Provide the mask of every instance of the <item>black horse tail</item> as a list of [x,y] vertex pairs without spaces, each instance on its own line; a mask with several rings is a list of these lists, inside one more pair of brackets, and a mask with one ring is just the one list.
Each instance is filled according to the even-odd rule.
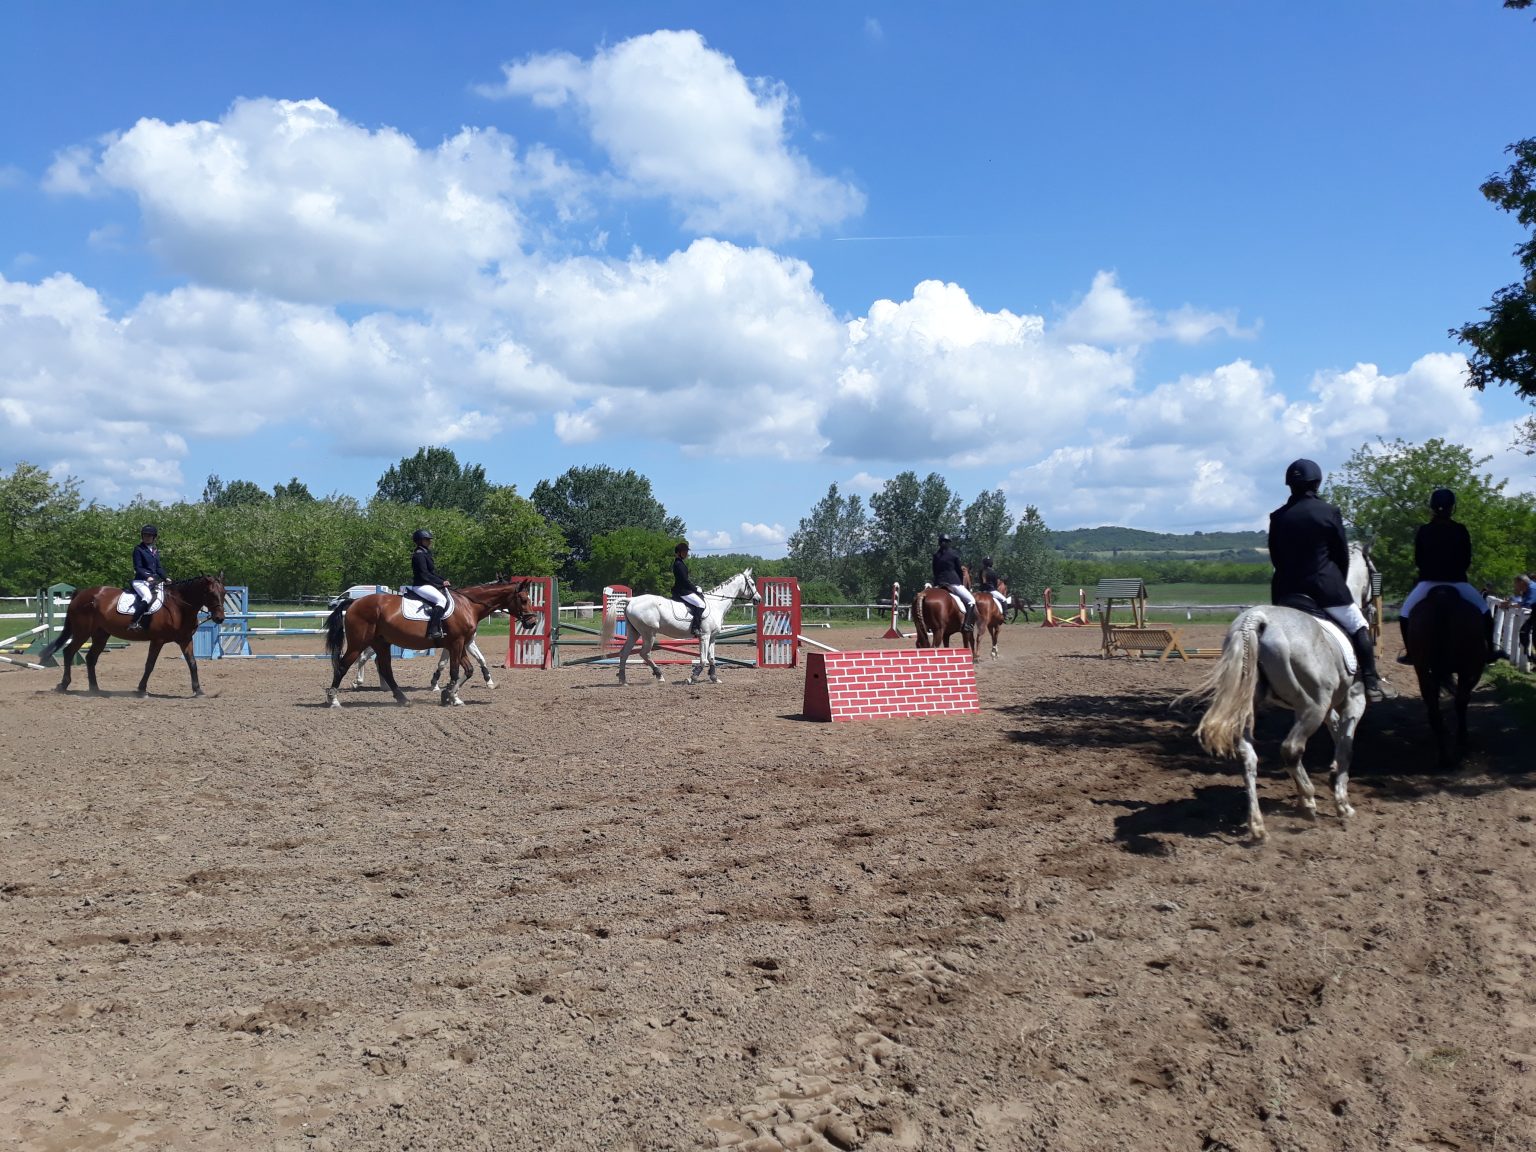
[[333,608],[325,623],[326,635],[326,650],[335,665],[345,648],[345,623],[347,611],[352,601],[344,600]]
[[72,632],[67,613],[59,637],[42,649],[38,656],[38,663],[49,668],[56,666],[55,654],[59,652],[65,647],[72,637]]

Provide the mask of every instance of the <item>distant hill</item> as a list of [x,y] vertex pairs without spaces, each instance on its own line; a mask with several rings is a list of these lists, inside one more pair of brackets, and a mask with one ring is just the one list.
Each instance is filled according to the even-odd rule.
[[1160,533],[1115,526],[1104,526],[1096,528],[1049,532],[1049,543],[1054,551],[1078,555],[1173,553],[1191,556],[1240,552],[1251,553],[1265,549],[1267,545],[1266,533],[1261,531],[1196,532],[1187,534]]

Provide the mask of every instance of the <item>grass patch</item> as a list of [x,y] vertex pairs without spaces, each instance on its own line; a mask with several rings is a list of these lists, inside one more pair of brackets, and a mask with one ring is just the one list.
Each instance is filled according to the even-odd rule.
[[1536,675],[1520,672],[1509,664],[1501,662],[1488,668],[1484,676],[1492,685],[1499,700],[1507,706],[1524,729],[1536,730]]

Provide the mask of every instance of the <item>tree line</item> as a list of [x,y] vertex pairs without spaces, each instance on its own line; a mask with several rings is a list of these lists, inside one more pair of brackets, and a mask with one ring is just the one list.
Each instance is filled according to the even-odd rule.
[[[248,481],[209,476],[200,500],[164,504],[140,499],[116,508],[83,500],[73,478],[58,479],[24,461],[0,480],[0,594],[29,594],[50,583],[121,584],[142,523],[159,525],[164,557],[173,577],[219,571],[263,600],[329,595],[354,584],[407,582],[411,532],[421,526],[433,531],[440,569],[457,583],[474,583],[502,574],[558,576],[566,586],[563,599],[595,598],[605,584],[624,584],[638,592],[668,592],[673,546],[687,528],[658,501],[646,476],[603,466],[573,467],[554,480],[539,481],[528,496],[488,481],[481,466],[461,463],[447,448],[427,447],[387,469],[367,503],[342,495],[317,497],[297,478],[268,490]],[[1074,535],[1052,533],[1034,504],[1015,518],[1001,489],[988,490],[964,504],[941,474],[903,471],[864,500],[832,484],[789,537],[787,558],[775,561],[743,553],[692,557],[692,574],[706,588],[749,566],[760,575],[796,575],[806,603],[873,602],[886,598],[896,580],[906,600],[929,579],[938,535],[947,531],[973,569],[989,556],[1014,591],[1036,600],[1047,586],[1072,590],[1110,576],[1140,576],[1150,584],[1195,582],[1265,584],[1270,565],[1127,555],[1108,560],[1069,557],[1052,546]],[[1473,583],[1504,591],[1516,573],[1536,569],[1536,496],[1509,493],[1466,448],[1437,440],[1414,446],[1400,440],[1364,445],[1331,477],[1323,495],[1339,504],[1354,534],[1371,542],[1389,597],[1404,596],[1414,580],[1413,537],[1434,487],[1447,486],[1458,494],[1457,514],[1474,537]]]

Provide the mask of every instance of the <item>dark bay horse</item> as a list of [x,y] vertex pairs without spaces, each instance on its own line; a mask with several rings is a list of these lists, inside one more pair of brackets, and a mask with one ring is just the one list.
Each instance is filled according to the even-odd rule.
[[398,704],[410,703],[393,678],[390,645],[414,649],[445,648],[451,675],[441,692],[442,705],[463,705],[457,694],[467,650],[481,620],[498,610],[506,610],[526,628],[536,627],[539,615],[533,611],[526,580],[512,583],[499,578],[494,583],[453,589],[454,609],[442,619],[446,639],[436,641],[427,639],[427,622],[404,618],[404,597],[393,593],[373,593],[338,605],[326,620],[327,650],[333,661],[333,683],[326,691],[330,707],[341,707],[338,690],[345,674],[365,649],[373,648],[381,681],[389,688]]
[[[1431,729],[1436,741],[1440,769],[1450,769],[1465,751],[1467,736],[1467,713],[1470,696],[1481,678],[1489,654],[1484,619],[1452,586],[1434,587],[1411,613],[1407,627],[1407,641]],[[1456,718],[1456,754],[1451,755],[1439,698],[1442,685],[1452,685]]]
[[[984,591],[976,594],[977,604],[977,629],[976,646],[979,653],[981,631],[985,629],[990,637],[991,647],[990,656],[994,659],[999,658],[998,641],[1000,629],[1007,620],[1007,612],[991,593]],[[999,581],[998,590],[1007,597],[1006,583]]]
[[[977,625],[968,639],[963,632],[964,614],[947,588],[929,586],[918,592],[912,601],[911,616],[915,629],[918,649],[948,647],[950,637],[958,633],[962,635],[962,646],[970,648],[974,661],[979,653],[979,638],[985,607],[978,602]],[[969,587],[969,571],[962,567],[966,587]],[[983,596],[990,601],[991,596]]]
[[110,637],[130,641],[148,641],[150,646],[137,694],[141,697],[147,695],[147,684],[162,647],[169,642],[178,645],[188,666],[194,696],[203,696],[192,642],[200,610],[206,609],[216,623],[225,620],[222,572],[217,576],[204,575],[167,583],[163,606],[145,620],[143,629],[129,630],[132,615],[117,612],[116,604],[124,590],[107,585],[76,590],[70,602],[61,635],[42,653],[41,662],[49,665],[55,652],[63,650],[63,675],[56,691],[65,692],[70,688],[74,656],[88,639],[92,643],[85,660],[90,692],[99,692],[95,666]]

